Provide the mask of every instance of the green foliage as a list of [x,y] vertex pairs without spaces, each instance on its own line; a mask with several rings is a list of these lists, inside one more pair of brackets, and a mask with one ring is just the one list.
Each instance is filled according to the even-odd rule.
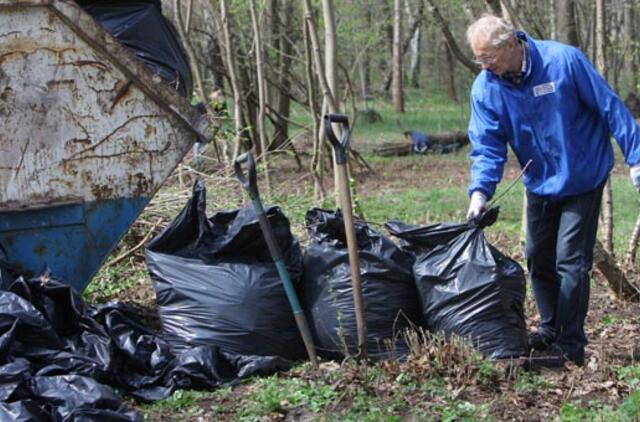
[[625,381],[633,389],[637,388],[640,384],[640,366],[636,365],[632,366],[628,366],[619,368],[617,372],[619,381]]
[[542,375],[526,371],[520,372],[514,383],[514,390],[521,392],[531,392],[538,391],[550,388],[551,385]]
[[214,395],[210,392],[204,392],[185,390],[177,390],[168,398],[149,405],[142,406],[141,411],[145,416],[145,420],[150,414],[157,413],[182,413],[186,415],[196,416],[204,413],[204,409],[203,409],[197,405],[199,400]]
[[285,409],[301,406],[313,413],[318,413],[331,404],[337,399],[337,392],[327,384],[303,380],[299,378],[282,378],[276,375],[270,377],[258,379],[252,385],[252,392],[246,396],[242,407],[239,413],[240,420],[255,420],[265,415]]
[[109,266],[104,266],[86,288],[83,292],[83,297],[86,302],[105,302],[134,287],[139,282],[144,282],[148,277],[145,268],[133,264],[133,263],[125,261],[121,265]]
[[617,409],[599,402],[589,402],[585,407],[578,403],[566,403],[561,407],[559,420],[562,422],[572,422],[595,421],[607,422],[611,421],[628,422],[635,422],[640,420],[640,391],[633,391],[627,398]]
[[489,404],[478,405],[467,401],[452,400],[447,406],[443,408],[441,417],[443,422],[466,421],[479,421],[488,419]]
[[629,421],[636,421],[640,420],[640,391],[633,391],[628,397],[621,405],[619,409],[620,420]]
[[624,321],[626,317],[619,315],[617,315],[613,314],[615,315],[604,315],[602,319],[602,325],[606,327],[609,327],[620,323]]

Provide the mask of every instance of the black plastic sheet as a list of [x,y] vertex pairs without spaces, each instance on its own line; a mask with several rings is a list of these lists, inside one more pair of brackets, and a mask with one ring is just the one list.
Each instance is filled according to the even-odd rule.
[[[494,359],[508,358],[527,355],[526,324],[524,314],[524,303],[526,286],[524,272],[518,263],[504,255],[486,240],[482,229],[487,222],[464,224],[438,224],[423,226],[410,225],[399,222],[389,222],[386,226],[391,234],[403,239],[403,248],[416,257],[413,271],[420,297],[423,317],[428,328],[435,332],[443,332],[447,335],[454,334],[471,339],[480,352]],[[488,215],[483,219],[495,221],[494,215]]]
[[[280,356],[290,360],[304,359],[306,353],[293,314],[253,209],[249,208],[217,213],[208,220],[206,213],[206,192],[203,182],[197,181],[193,189],[193,196],[178,217],[150,243],[145,253],[148,268],[156,290],[158,308],[163,332],[176,349],[198,345],[216,345],[225,351],[245,355]],[[276,206],[265,210],[293,283],[297,286],[302,273],[302,254],[298,241],[292,236],[288,220]]]
[[[347,352],[352,355],[357,353],[357,332],[352,290],[352,282],[342,213],[317,209],[307,211],[306,220],[310,241],[305,257],[305,275],[302,290],[303,307],[307,313],[313,335],[320,354],[330,358],[340,358]],[[411,271],[414,258],[402,251],[389,239],[364,224],[357,222],[356,224],[365,319],[367,327],[367,351],[370,358],[377,359],[401,357],[409,351],[402,337],[402,332],[411,325],[420,323],[419,303]]]
[[280,358],[268,357],[238,356],[222,352],[216,347],[195,347],[178,354],[174,353],[165,340],[146,328],[134,310],[116,302],[98,307],[87,307],[72,287],[43,275],[30,281],[19,278],[6,290],[0,291],[0,420],[48,421],[55,420],[137,421],[142,419],[137,413],[126,409],[119,394],[126,394],[145,401],[164,399],[177,389],[207,389],[234,382],[241,377],[271,373],[288,367],[288,363]]
[[172,85],[183,96],[191,96],[192,88],[192,77],[187,56],[177,33],[169,21],[163,17],[159,0],[82,0],[76,2],[121,43],[132,51],[137,58],[141,61],[153,72]]

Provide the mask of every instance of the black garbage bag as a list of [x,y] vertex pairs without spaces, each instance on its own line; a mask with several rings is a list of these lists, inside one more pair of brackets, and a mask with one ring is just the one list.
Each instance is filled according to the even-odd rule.
[[385,225],[391,234],[403,239],[403,248],[416,257],[413,271],[421,303],[423,317],[428,328],[434,332],[443,332],[447,335],[454,334],[471,339],[479,351],[493,360],[527,355],[527,343],[524,304],[526,286],[524,272],[518,263],[504,255],[485,239],[482,228],[471,224],[438,224],[423,226],[410,225],[399,222],[390,222]]
[[[158,307],[163,333],[177,350],[194,345],[217,345],[224,351],[246,355],[280,356],[290,360],[303,359],[306,354],[290,305],[260,228],[255,212],[250,208],[217,213],[208,220],[206,214],[206,191],[203,183],[199,181],[194,185],[192,198],[174,221],[150,243],[145,253],[148,268],[156,290]],[[297,286],[302,273],[302,253],[298,242],[291,233],[289,223],[278,207],[270,207],[266,212],[293,283]]]
[[[335,213],[320,208],[307,211],[306,220],[310,241],[305,257],[305,275],[301,290],[303,306],[307,314],[319,353],[330,358],[340,358],[347,351],[352,355],[357,353],[357,331],[352,289],[352,282],[343,219],[340,210]],[[407,354],[408,350],[401,333],[412,324],[420,324],[419,302],[411,271],[414,258],[402,251],[391,240],[362,223],[356,222],[365,321],[367,326],[367,353],[372,359],[398,358]]]
[[171,85],[183,96],[190,96],[192,92],[192,77],[186,53],[177,32],[168,20],[162,14],[160,0],[80,0],[76,2],[122,44],[132,51],[136,57],[146,65],[149,69]]
[[177,389],[210,389],[224,384],[236,382],[241,377],[271,373],[288,367],[287,362],[280,358],[239,356],[222,352],[216,347],[196,347],[176,355],[165,340],[146,328],[134,310],[118,302],[89,308],[71,287],[44,274],[30,281],[20,277],[7,289],[0,292],[0,420],[49,421],[53,420],[140,421],[140,415],[127,409],[118,393],[124,393],[145,401],[159,400],[167,397]]

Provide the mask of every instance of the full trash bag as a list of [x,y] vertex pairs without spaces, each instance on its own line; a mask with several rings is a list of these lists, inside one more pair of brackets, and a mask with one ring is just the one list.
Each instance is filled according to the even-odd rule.
[[[357,353],[357,331],[352,289],[352,280],[342,214],[315,208],[306,213],[306,222],[310,240],[305,257],[304,281],[301,288],[303,307],[307,313],[319,353],[330,358],[340,358],[347,352],[352,355]],[[356,235],[358,243],[365,320],[367,327],[367,354],[374,359],[401,357],[407,354],[408,350],[401,333],[413,324],[420,324],[419,302],[411,271],[414,258],[402,251],[388,238],[363,223],[356,222]]]
[[121,43],[126,47],[155,74],[159,76],[175,88],[183,96],[189,96],[192,91],[192,76],[185,50],[176,31],[168,20],[162,15],[161,4],[160,0],[78,0],[77,3]]
[[[145,253],[148,268],[155,286],[162,329],[175,348],[179,349],[192,345],[216,345],[228,352],[247,355],[280,356],[290,360],[302,359],[306,356],[304,346],[278,273],[263,236],[255,212],[249,208],[217,213],[208,220],[206,214],[206,191],[203,183],[199,181],[194,185],[192,198],[174,221],[150,243]],[[302,273],[302,253],[298,242],[291,233],[288,220],[276,206],[265,210],[293,283],[297,286]]]
[[123,393],[145,401],[159,400],[167,397],[177,389],[210,389],[251,375],[268,374],[288,367],[288,363],[281,358],[234,355],[222,352],[216,347],[195,347],[179,354],[174,353],[164,339],[146,328],[133,309],[119,303],[111,303],[95,307],[87,307],[77,293],[70,286],[51,278],[45,273],[29,281],[19,276],[8,289],[0,290],[0,420],[39,421],[85,420],[136,421],[143,419],[137,413],[127,409],[119,394]]
[[447,335],[454,334],[471,339],[479,351],[493,359],[508,358],[527,355],[526,324],[524,314],[524,303],[526,286],[524,272],[518,263],[503,254],[486,240],[482,228],[473,224],[450,224],[444,223],[422,226],[411,225],[393,221],[385,224],[389,232],[403,240],[403,248],[416,257],[413,271],[420,298],[423,317],[428,328],[434,332],[443,332]]

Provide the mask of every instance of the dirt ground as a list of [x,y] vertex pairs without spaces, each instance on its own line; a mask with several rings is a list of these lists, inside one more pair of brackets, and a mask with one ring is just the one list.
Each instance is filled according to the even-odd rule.
[[[498,377],[491,385],[465,385],[458,393],[460,398],[475,403],[490,403],[490,416],[498,420],[544,421],[556,418],[563,403],[577,401],[586,405],[596,403],[616,409],[629,394],[629,384],[618,378],[618,368],[637,365],[640,358],[640,304],[622,302],[614,298],[611,292],[596,276],[593,281],[589,312],[586,325],[590,343],[586,349],[586,365],[580,368],[568,362],[563,368],[538,368],[533,371],[547,382],[544,388],[534,385],[530,388],[516,389],[508,376]],[[404,160],[394,160],[389,162],[371,164],[375,172],[365,174],[361,169],[353,173],[358,180],[360,194],[365,196],[371,191],[383,188],[398,189],[419,185],[421,181],[416,176],[416,167],[421,163],[415,162],[408,166]],[[429,164],[429,173],[432,187],[467,184],[468,179],[467,167],[461,168],[461,161],[449,159],[437,160],[430,159]],[[141,283],[135,287],[119,294],[119,299],[138,304],[144,308],[150,321],[154,319],[154,294],[150,283]],[[274,172],[275,186],[293,178],[304,178],[304,172],[297,170],[294,160],[286,160],[278,171]],[[531,329],[537,326],[537,314],[533,300],[529,297],[526,304],[527,324]],[[505,180],[513,180],[520,172],[514,160],[510,160],[506,169]],[[513,250],[513,240],[497,238],[494,245],[500,249]],[[296,420],[294,412],[285,419]],[[618,165],[615,172],[624,172],[622,166]],[[633,279],[639,281],[638,274],[633,274]]]

